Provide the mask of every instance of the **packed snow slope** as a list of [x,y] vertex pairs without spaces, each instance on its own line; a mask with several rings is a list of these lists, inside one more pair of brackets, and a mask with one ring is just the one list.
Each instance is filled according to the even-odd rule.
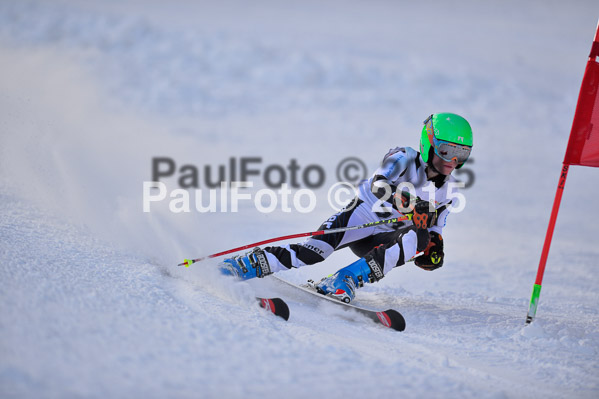
[[[210,2],[137,0],[96,2],[3,0],[0,11],[0,397],[86,397],[301,398],[305,397],[514,398],[595,398],[599,396],[599,292],[596,200],[599,196],[599,170],[572,166],[567,182],[545,276],[537,320],[527,327],[524,321],[584,69],[599,14],[595,1],[410,2],[374,1],[230,1]],[[337,182],[337,165],[350,156],[361,159],[370,175],[391,146],[417,146],[422,121],[433,112],[459,112],[471,122],[476,136],[472,159],[459,177],[468,180],[464,211],[450,216],[445,231],[446,263],[432,274],[407,264],[358,292],[357,304],[377,309],[395,308],[404,314],[408,328],[401,334],[326,306],[312,307],[267,279],[236,284],[214,273],[218,258],[182,269],[175,266],[186,257],[198,257],[276,236],[311,231],[337,210],[327,201],[328,189]],[[194,200],[206,207],[219,169],[238,178],[244,158],[257,173],[248,176],[254,186],[241,192],[255,199],[269,181],[298,170],[288,209],[281,203],[264,213],[272,197],[241,201],[236,211],[218,189],[214,212],[199,212]],[[152,180],[152,159],[169,158],[176,164],[174,176],[161,178],[168,195],[144,213],[143,182]],[[356,259],[347,249],[334,254],[322,264],[281,274],[287,281],[300,282],[328,274]],[[266,313],[251,300],[255,295],[284,296],[292,311],[288,323]],[[185,181],[185,164],[198,168],[198,187],[184,190],[192,199],[189,213],[171,196]],[[293,195],[310,188],[314,192],[314,208],[302,213],[309,196],[294,204]]]

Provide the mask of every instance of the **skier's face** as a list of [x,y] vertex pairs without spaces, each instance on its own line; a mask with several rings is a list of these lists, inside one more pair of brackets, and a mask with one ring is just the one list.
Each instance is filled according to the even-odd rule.
[[444,175],[448,175],[451,174],[458,164],[456,160],[448,161],[450,162],[445,161],[435,154],[433,152],[433,159],[432,161],[433,165],[437,171]]

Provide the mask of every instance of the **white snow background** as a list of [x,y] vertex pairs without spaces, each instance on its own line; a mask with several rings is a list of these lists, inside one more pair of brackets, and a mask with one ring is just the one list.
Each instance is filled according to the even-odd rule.
[[[104,397],[275,398],[331,397],[488,398],[595,398],[599,396],[599,278],[597,274],[599,169],[572,167],[567,181],[535,322],[525,327],[525,317],[587,57],[599,14],[599,6],[593,1],[300,1],[33,1],[3,0],[0,6],[0,396],[4,398]],[[407,318],[407,330],[401,334],[352,315],[340,315],[325,306],[317,309],[283,293],[267,279],[234,284],[213,272],[218,259],[177,269],[184,257],[198,257],[268,238],[314,230],[335,211],[327,204],[327,189],[335,183],[335,165],[346,157],[360,157],[372,173],[389,147],[417,146],[422,122],[432,112],[462,113],[473,125],[475,142],[470,169],[477,177],[472,187],[463,191],[467,201],[464,212],[450,216],[445,231],[446,263],[432,274],[408,264],[391,272],[383,281],[360,289],[356,303],[372,308],[397,308]],[[171,157],[179,167],[188,163],[200,169],[200,189],[206,190],[203,167],[227,166],[230,158],[261,157],[260,171],[273,164],[321,165],[327,173],[313,212],[259,212],[251,201],[242,202],[238,212],[190,213],[171,213],[167,199],[142,212],[142,183],[151,179],[152,157]],[[317,266],[287,272],[281,276],[296,283],[328,274],[356,259],[344,249]],[[268,314],[250,300],[255,295],[284,296],[292,311],[288,323]],[[264,186],[262,176],[253,176],[252,195]],[[178,175],[166,180],[169,190],[178,188]]]

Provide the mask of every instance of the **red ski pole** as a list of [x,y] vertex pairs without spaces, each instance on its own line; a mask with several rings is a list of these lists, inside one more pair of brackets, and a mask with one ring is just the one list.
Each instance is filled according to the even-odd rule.
[[377,221],[355,226],[342,227],[338,228],[304,233],[295,234],[278,237],[250,244],[198,258],[196,259],[186,259],[177,266],[183,266],[187,267],[194,263],[228,254],[274,242],[279,241],[297,238],[329,234],[337,233],[380,225],[385,224],[390,224],[403,221],[412,220],[412,213],[395,218]]

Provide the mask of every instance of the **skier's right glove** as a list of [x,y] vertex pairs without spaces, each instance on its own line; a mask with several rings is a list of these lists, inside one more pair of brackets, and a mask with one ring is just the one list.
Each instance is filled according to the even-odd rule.
[[432,205],[427,201],[422,200],[418,200],[415,205],[414,208],[412,221],[416,229],[426,229],[430,228],[433,224],[435,220],[436,215],[436,211]]
[[423,255],[415,258],[414,263],[419,267],[425,270],[431,271],[441,267],[443,264],[444,255],[443,248],[443,240],[441,235],[436,232],[430,232],[430,242],[424,251]]
[[401,192],[396,192],[394,196],[393,207],[403,214],[408,214],[413,213],[413,224],[418,229],[430,228],[436,220],[436,210],[430,202],[423,200],[416,196],[414,196],[408,191],[403,191]]
[[417,239],[417,251],[420,252],[424,251],[430,245],[430,237],[428,229],[434,222],[437,213],[428,201],[418,200],[413,208],[412,221],[415,228]]

